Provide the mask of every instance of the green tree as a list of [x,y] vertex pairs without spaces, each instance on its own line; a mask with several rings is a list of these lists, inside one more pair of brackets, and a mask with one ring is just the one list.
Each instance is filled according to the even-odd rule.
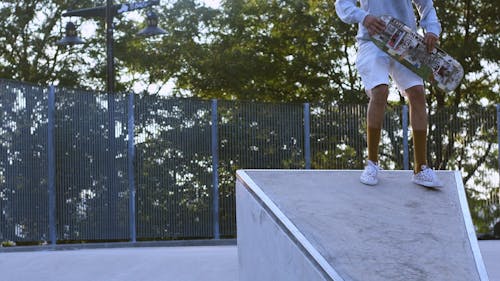
[[441,38],[441,46],[462,63],[466,75],[461,86],[452,94],[447,93],[431,88],[431,96],[430,103],[436,103],[437,108],[466,106],[485,103],[492,104],[500,102],[500,97],[494,91],[498,91],[500,71],[498,63],[500,58],[499,48],[500,20],[499,9],[497,1],[491,0],[482,1],[474,0],[465,0],[461,1],[435,1],[437,12],[441,20],[443,30]]
[[[57,47],[55,42],[61,38],[63,28],[62,13],[69,8],[67,1],[40,0],[32,1],[8,1],[0,3],[0,14],[4,23],[0,33],[0,78],[12,79],[44,85],[55,83],[74,87],[89,86],[86,82],[86,76],[81,74],[86,72],[84,56],[78,55],[80,48]],[[78,1],[82,5],[92,5],[92,1]],[[86,45],[85,48],[91,45]]]
[[[176,12],[168,16],[181,19],[170,32],[173,40],[180,40],[181,53],[172,53],[181,64],[186,63],[175,76],[179,93],[186,91],[197,97],[262,101],[279,101],[283,102],[314,101],[356,102],[365,98],[361,95],[352,95],[360,86],[352,67],[352,50],[354,31],[341,27],[337,33],[338,20],[334,13],[332,3],[325,1],[226,1],[219,12],[203,8],[194,8],[194,3],[190,0],[177,1],[172,10]],[[201,19],[201,24],[189,22],[194,19],[188,14],[195,14],[194,20]]]

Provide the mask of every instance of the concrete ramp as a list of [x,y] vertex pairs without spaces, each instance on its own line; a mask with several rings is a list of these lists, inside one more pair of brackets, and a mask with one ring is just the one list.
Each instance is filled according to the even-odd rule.
[[452,171],[437,171],[445,185],[444,189],[437,190],[426,188],[410,183],[411,171],[381,171],[379,184],[373,188],[359,183],[360,171],[344,170],[321,171],[317,170],[238,170],[237,175],[237,211],[239,271],[239,281],[308,281],[323,280],[346,281],[426,281],[462,281],[488,280],[472,224],[460,173]]

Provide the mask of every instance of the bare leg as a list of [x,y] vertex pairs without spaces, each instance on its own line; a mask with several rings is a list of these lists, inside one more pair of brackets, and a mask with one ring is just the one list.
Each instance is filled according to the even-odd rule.
[[414,151],[414,172],[417,173],[421,171],[421,165],[427,165],[427,128],[428,124],[426,106],[425,93],[423,85],[418,85],[408,89],[405,91],[409,100],[410,110],[410,121],[412,128]]
[[368,106],[367,115],[367,137],[368,155],[368,159],[374,162],[374,163],[378,163],[378,151],[380,140],[381,131],[384,119],[385,109],[387,103],[388,93],[388,85],[382,84],[372,88],[369,95],[370,99]]

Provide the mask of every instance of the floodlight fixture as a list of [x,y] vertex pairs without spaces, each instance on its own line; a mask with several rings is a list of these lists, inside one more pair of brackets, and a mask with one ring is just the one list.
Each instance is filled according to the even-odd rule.
[[149,11],[147,14],[147,20],[146,18],[147,27],[137,33],[137,35],[144,36],[152,36],[164,34],[168,33],[165,30],[158,27],[158,16],[153,11]]
[[65,36],[61,39],[56,42],[57,45],[64,46],[70,45],[70,46],[79,44],[83,44],[85,43],[82,39],[77,36],[77,32],[76,27],[74,23],[70,21],[66,24],[65,31]]

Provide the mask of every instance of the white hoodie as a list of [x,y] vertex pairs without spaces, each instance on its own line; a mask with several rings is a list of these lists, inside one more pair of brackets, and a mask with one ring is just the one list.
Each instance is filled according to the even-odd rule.
[[350,24],[357,23],[359,28],[357,36],[358,42],[362,41],[371,40],[368,31],[363,25],[362,22],[367,15],[379,16],[384,15],[389,15],[403,22],[416,31],[417,27],[416,19],[412,4],[413,1],[421,19],[419,24],[426,32],[430,32],[439,36],[441,31],[441,26],[438,20],[436,12],[432,0],[360,0],[361,7],[356,6],[358,0],[336,0],[335,5],[337,14],[343,22]]

